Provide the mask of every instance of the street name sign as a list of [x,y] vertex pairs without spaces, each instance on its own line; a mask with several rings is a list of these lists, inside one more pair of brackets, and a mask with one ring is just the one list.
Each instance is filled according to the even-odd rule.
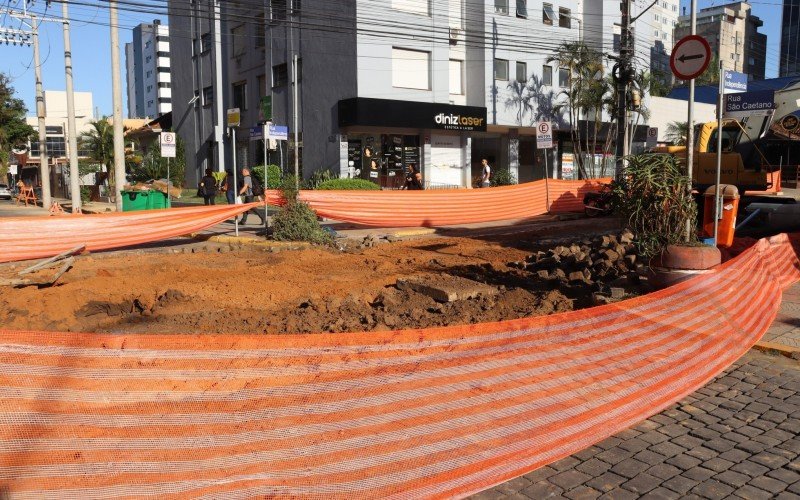
[[288,140],[288,127],[286,126],[275,125],[270,123],[267,129],[267,138],[275,140]]
[[737,118],[751,116],[762,116],[767,115],[775,109],[775,102],[774,91],[770,90],[728,94],[725,95],[724,117]]
[[711,49],[709,44],[703,37],[696,35],[689,35],[678,41],[673,48],[670,60],[670,66],[673,73],[679,80],[691,80],[696,78],[703,74],[708,67],[711,60]]
[[160,150],[162,158],[176,158],[176,134],[173,132],[160,132]]
[[537,126],[536,132],[537,144],[537,149],[547,149],[553,147],[553,140],[551,122],[540,122]]
[[646,146],[649,150],[657,146],[658,138],[658,127],[649,127],[647,133]]
[[262,139],[263,137],[263,126],[259,125],[257,126],[251,127],[249,130],[249,135],[250,141],[257,141]]
[[726,94],[731,93],[736,93],[747,92],[748,88],[748,77],[746,74],[737,72],[730,70],[724,70],[723,88]]

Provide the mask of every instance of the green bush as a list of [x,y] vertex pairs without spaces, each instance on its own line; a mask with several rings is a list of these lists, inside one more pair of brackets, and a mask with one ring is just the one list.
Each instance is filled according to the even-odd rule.
[[380,190],[380,187],[375,183],[365,179],[345,178],[339,178],[326,181],[317,186],[317,190]]
[[517,179],[515,175],[508,169],[498,169],[491,174],[490,185],[494,187],[498,186],[517,185]]
[[264,165],[252,166],[251,173],[265,189],[279,189],[281,185],[281,180],[283,176],[282,170],[278,165],[270,164],[267,171],[268,175],[268,182],[264,183]]
[[338,176],[328,169],[318,170],[313,172],[309,178],[303,182],[303,189],[318,189],[319,185],[327,181],[338,178]]
[[315,213],[308,204],[291,198],[286,205],[282,207],[273,218],[273,239],[280,241],[303,241],[318,244],[331,244],[333,240],[332,236],[321,227]]

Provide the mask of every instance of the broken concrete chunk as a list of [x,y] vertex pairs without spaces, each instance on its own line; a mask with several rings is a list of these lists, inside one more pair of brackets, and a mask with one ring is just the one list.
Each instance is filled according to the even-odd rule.
[[498,294],[498,288],[456,276],[446,275],[424,275],[410,278],[398,279],[396,283],[397,288],[401,290],[411,290],[430,297],[438,302],[451,302],[476,298],[480,296],[492,296]]

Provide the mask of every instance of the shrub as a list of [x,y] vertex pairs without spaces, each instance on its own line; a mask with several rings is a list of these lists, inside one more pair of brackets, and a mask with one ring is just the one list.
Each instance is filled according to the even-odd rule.
[[365,179],[347,178],[339,178],[335,179],[332,179],[319,184],[316,189],[321,190],[380,190],[380,187],[375,183]]
[[508,169],[498,169],[491,174],[490,185],[494,187],[499,186],[513,185],[517,184],[517,179],[515,175]]
[[327,169],[319,170],[313,172],[309,178],[303,182],[303,187],[306,189],[318,189],[319,185],[327,181],[338,178],[338,175],[334,174],[331,170]]
[[291,198],[278,212],[273,218],[273,239],[280,241],[304,241],[319,244],[331,244],[333,240],[331,235],[321,227],[315,213],[308,204]]
[[281,185],[281,180],[283,176],[282,170],[278,165],[270,164],[267,170],[268,178],[266,184],[264,181],[264,165],[254,166],[251,170],[252,175],[254,176],[265,189],[279,189]]
[[691,244],[696,241],[696,235],[691,232],[689,241],[685,241],[687,224],[695,222],[697,215],[697,207],[689,190],[691,181],[681,168],[675,156],[660,154],[642,154],[628,157],[626,166],[622,180],[613,182],[612,187],[614,208],[626,221],[629,229],[634,233],[637,247],[641,256],[650,257],[660,254],[667,246],[683,242]]

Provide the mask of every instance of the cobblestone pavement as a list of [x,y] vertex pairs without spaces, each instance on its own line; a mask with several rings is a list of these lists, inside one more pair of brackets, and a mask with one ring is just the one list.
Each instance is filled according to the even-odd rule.
[[784,291],[780,311],[774,322],[762,339],[761,345],[784,348],[784,350],[792,351],[792,354],[796,359],[800,359],[800,284],[796,284]]
[[475,495],[473,500],[514,498],[519,499],[564,498],[576,499],[683,498],[763,498],[800,499],[800,362],[784,357],[751,351],[732,367],[706,386],[668,409],[639,424],[574,455]]

